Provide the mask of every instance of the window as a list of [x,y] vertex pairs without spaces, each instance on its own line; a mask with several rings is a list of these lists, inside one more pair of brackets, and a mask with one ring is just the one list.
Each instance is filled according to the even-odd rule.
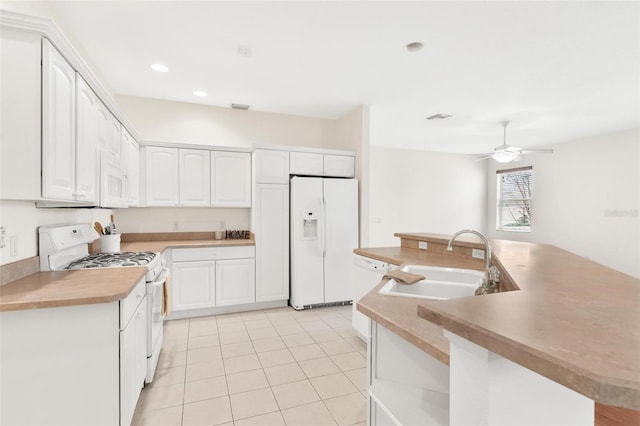
[[514,169],[497,171],[497,229],[505,231],[530,232],[531,228],[532,173],[532,167],[525,167]]

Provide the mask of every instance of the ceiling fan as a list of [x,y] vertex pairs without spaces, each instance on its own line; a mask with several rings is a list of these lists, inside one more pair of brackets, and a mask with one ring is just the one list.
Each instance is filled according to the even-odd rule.
[[553,153],[553,149],[524,149],[520,147],[512,146],[506,144],[506,129],[510,122],[508,121],[503,121],[499,123],[503,126],[503,144],[495,148],[493,153],[479,154],[484,159],[492,158],[500,163],[507,163],[513,161],[517,161],[521,159],[523,155],[531,153]]

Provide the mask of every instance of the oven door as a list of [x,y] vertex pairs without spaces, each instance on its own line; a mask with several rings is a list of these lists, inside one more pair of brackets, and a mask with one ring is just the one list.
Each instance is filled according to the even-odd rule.
[[147,283],[148,322],[147,353],[148,362],[146,383],[152,382],[161,349],[163,337],[163,324],[164,320],[163,307],[163,299],[164,285],[168,277],[169,268],[163,267],[159,275],[154,281]]

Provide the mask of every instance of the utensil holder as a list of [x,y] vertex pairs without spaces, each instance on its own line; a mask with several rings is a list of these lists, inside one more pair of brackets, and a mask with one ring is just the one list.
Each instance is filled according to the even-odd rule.
[[120,242],[121,234],[114,234],[112,235],[104,235],[100,236],[100,249],[101,253],[111,253],[120,252]]

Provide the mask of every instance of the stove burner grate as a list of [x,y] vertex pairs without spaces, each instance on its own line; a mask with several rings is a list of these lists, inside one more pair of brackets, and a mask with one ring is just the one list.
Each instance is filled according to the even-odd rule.
[[152,252],[123,252],[119,253],[108,253],[92,254],[72,262],[64,269],[72,269],[72,270],[93,268],[108,267],[141,266],[148,264],[155,258],[156,253]]

